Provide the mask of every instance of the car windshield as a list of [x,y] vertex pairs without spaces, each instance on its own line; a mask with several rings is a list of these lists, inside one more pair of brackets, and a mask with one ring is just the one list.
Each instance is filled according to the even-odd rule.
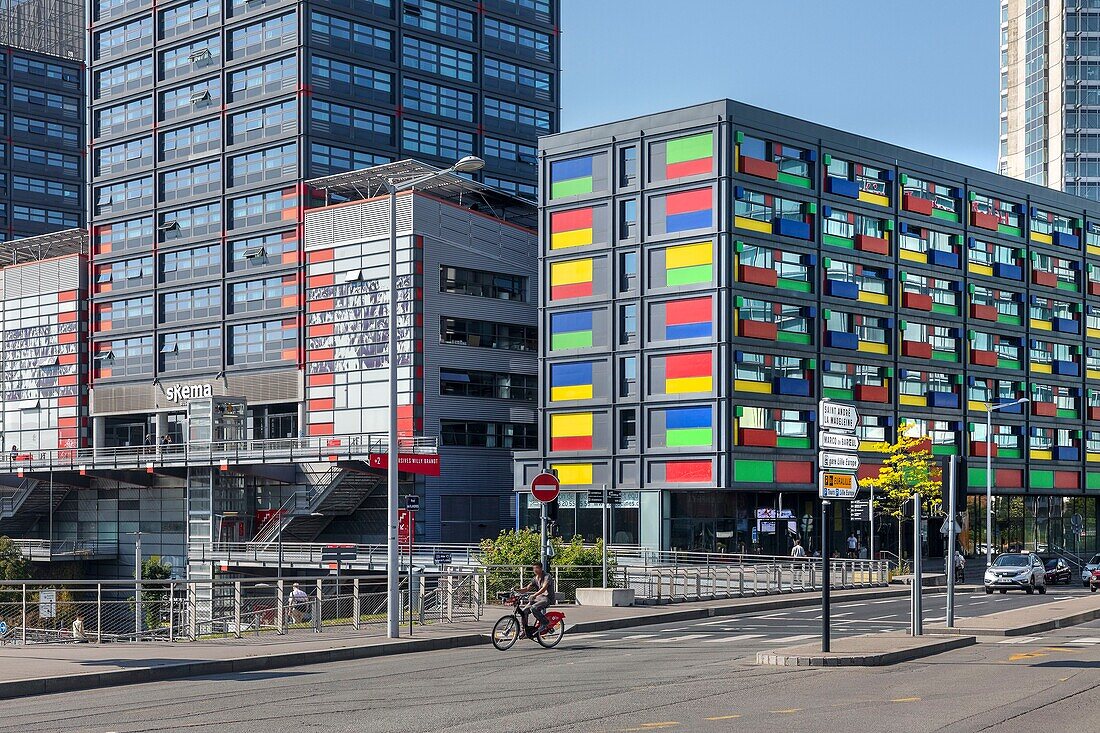
[[1030,564],[1028,556],[1020,554],[1013,554],[1011,555],[1001,555],[995,559],[993,565],[996,566],[1020,567],[1021,566],[1025,567]]
[[1057,567],[1060,561],[1057,560],[1048,560],[1045,564],[1046,569],[1053,569]]
[[1100,565],[1100,554],[1098,554],[1094,556],[1091,559],[1088,564],[1093,565]]

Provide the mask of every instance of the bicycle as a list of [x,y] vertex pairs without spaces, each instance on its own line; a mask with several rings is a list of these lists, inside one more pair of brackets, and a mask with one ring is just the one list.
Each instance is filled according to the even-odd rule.
[[496,594],[501,604],[513,606],[511,614],[503,616],[494,624],[491,636],[492,643],[497,650],[505,651],[513,646],[521,634],[535,641],[546,649],[552,648],[560,642],[565,632],[565,613],[558,611],[547,611],[548,630],[537,634],[538,622],[536,618],[534,626],[529,626],[524,623],[524,616],[520,610],[520,604],[529,597],[509,591]]

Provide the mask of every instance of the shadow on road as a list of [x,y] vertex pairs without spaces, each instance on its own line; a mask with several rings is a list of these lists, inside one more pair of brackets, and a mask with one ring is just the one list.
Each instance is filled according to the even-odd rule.
[[1056,660],[1030,665],[1036,667],[1062,668],[1085,669],[1100,669],[1100,661],[1072,660]]

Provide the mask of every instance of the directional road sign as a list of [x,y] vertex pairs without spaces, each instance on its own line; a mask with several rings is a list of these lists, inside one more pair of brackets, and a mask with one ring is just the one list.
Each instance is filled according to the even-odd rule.
[[821,450],[858,451],[860,442],[858,436],[831,432],[819,431],[819,447]]
[[434,562],[437,566],[446,565],[452,563],[452,554],[448,552],[436,551],[433,556]]
[[818,424],[820,428],[848,432],[854,431],[858,424],[858,413],[855,406],[824,400],[819,403],[819,415]]
[[844,471],[857,471],[860,465],[860,461],[857,455],[850,453],[835,453],[822,451],[819,455],[819,467],[822,469],[834,469]]
[[824,499],[853,499],[857,496],[858,487],[855,475],[846,473],[840,473],[821,471],[819,475],[819,496]]
[[405,508],[409,511],[418,511],[421,507],[421,497],[416,494],[410,494],[405,497]]
[[869,521],[870,517],[869,502],[864,500],[850,502],[850,517],[852,521],[864,522]]

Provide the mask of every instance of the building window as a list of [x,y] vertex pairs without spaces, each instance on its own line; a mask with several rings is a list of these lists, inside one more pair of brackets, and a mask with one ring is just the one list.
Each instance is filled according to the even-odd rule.
[[473,134],[448,128],[405,119],[402,126],[402,146],[405,152],[410,152],[450,159],[455,159],[474,154],[475,139]]
[[298,240],[295,232],[283,232],[268,235],[231,241],[229,269],[233,271],[270,265],[293,264],[297,263]]
[[134,219],[96,226],[93,231],[93,250],[94,254],[109,253],[115,253],[131,249],[153,247],[153,217],[144,217],[138,219]]
[[512,450],[534,450],[537,445],[537,425],[533,423],[510,423],[471,421],[440,420],[442,445],[446,447],[465,447],[498,448]]
[[485,56],[483,64],[486,87],[521,92],[524,87],[535,92],[536,97],[542,99],[549,99],[551,95],[551,75],[545,72]]
[[276,222],[297,221],[298,215],[298,204],[296,188],[292,188],[270,191],[230,200],[228,223],[230,229],[247,227]]
[[346,148],[315,142],[310,146],[310,167],[311,175],[338,173],[370,167],[390,162],[390,158],[365,151]]
[[171,282],[201,277],[221,276],[221,245],[209,245],[189,249],[165,253],[161,255],[161,282]]
[[215,119],[198,123],[185,127],[167,131],[161,135],[161,153],[166,159],[197,154],[221,148],[221,122]]
[[212,203],[179,210],[162,213],[159,229],[162,235],[161,241],[200,236],[220,236],[222,219],[220,203]]
[[472,13],[430,0],[406,0],[402,4],[402,16],[404,24],[429,32],[471,42],[475,40],[475,17]]
[[93,94],[97,98],[105,94],[112,94],[129,90],[135,90],[147,83],[152,81],[153,73],[152,56],[147,56],[136,60],[96,72]]
[[484,21],[484,32],[485,38],[497,41],[496,46],[510,46],[517,52],[529,51],[533,55],[541,59],[550,60],[552,51],[552,41],[549,35],[523,26],[519,26],[487,16]]
[[230,91],[229,101],[238,101],[260,93],[280,91],[292,87],[297,81],[297,60],[293,57],[288,57],[229,73],[228,81]]
[[619,441],[621,449],[631,449],[637,446],[637,414],[635,409],[624,409],[619,412]]
[[637,357],[633,356],[620,358],[620,385],[619,393],[621,397],[632,397],[637,395],[638,388],[637,379]]
[[162,201],[169,201],[179,198],[215,192],[219,190],[221,181],[221,166],[219,160],[201,164],[166,172],[161,175],[161,188],[160,197]]
[[359,98],[388,103],[392,101],[393,76],[389,73],[364,66],[317,55],[312,55],[310,67],[311,80],[315,87],[347,95],[353,95]]
[[96,331],[107,331],[134,327],[151,326],[153,322],[154,310],[152,296],[113,301],[97,304],[95,310],[95,323]]
[[230,58],[237,58],[278,48],[284,44],[293,44],[297,36],[297,13],[292,11],[279,16],[269,17],[257,22],[235,29],[229,33],[228,46]]
[[96,343],[93,354],[94,368],[94,377],[103,379],[113,377],[143,376],[152,375],[154,365],[152,336]]
[[152,42],[153,38],[153,16],[147,16],[138,20],[98,32],[95,36],[94,51],[96,60],[102,59],[131,50]]
[[101,136],[133,129],[144,128],[152,124],[153,116],[153,101],[151,97],[144,97],[121,104],[101,109],[95,112],[95,136]]
[[190,290],[166,293],[161,297],[161,323],[186,322],[193,319],[197,319],[220,316],[222,301],[220,285]]
[[165,371],[174,371],[221,367],[222,345],[220,327],[167,334],[161,337],[161,368]]
[[32,166],[56,168],[64,175],[78,175],[80,171],[80,156],[70,155],[54,151],[44,150],[17,145],[12,145],[12,156],[15,161],[26,163]]
[[537,328],[532,326],[447,317],[441,317],[440,339],[442,344],[457,345],[494,349],[537,352]]
[[314,10],[311,15],[310,34],[321,43],[333,48],[351,52],[356,56],[366,55],[390,60],[392,56],[393,35],[390,31],[340,17],[330,15]]
[[12,58],[11,69],[13,73],[19,73],[41,77],[74,85],[79,84],[81,76],[79,69],[67,67],[60,64],[14,55]]
[[529,199],[533,201],[537,199],[537,187],[531,183],[514,181],[493,176],[485,175],[482,181],[487,185],[497,188],[517,196]]
[[638,305],[633,303],[621,306],[620,313],[620,336],[619,340],[620,344],[628,344],[633,343],[637,340],[638,332]]
[[628,239],[637,236],[637,199],[628,199],[620,202],[619,215],[619,239]]
[[402,60],[405,67],[445,77],[467,82],[475,82],[475,58],[474,54],[439,44],[432,43],[412,36],[407,36],[403,38]]
[[79,142],[79,128],[55,122],[30,118],[19,115],[12,115],[12,129],[16,132],[47,137],[67,146],[76,146]]
[[232,187],[295,176],[297,169],[297,143],[290,143],[282,146],[245,153],[229,158],[230,171],[228,184]]
[[297,334],[296,319],[289,319],[236,325],[230,326],[230,344],[229,363],[233,365],[241,365],[285,361],[297,359]]
[[12,191],[21,191],[59,198],[74,203],[79,202],[79,186],[71,184],[28,176],[12,175]]
[[403,82],[402,95],[403,105],[405,109],[471,123],[475,121],[475,98],[473,94],[455,89],[406,77]]
[[537,378],[533,375],[481,371],[447,368],[440,368],[440,395],[446,395],[534,402],[537,397]]
[[235,314],[281,308],[297,305],[297,275],[291,275],[234,283],[230,285],[230,312]]
[[469,295],[497,299],[526,301],[527,277],[488,271],[441,265],[440,270],[440,292]]
[[531,145],[485,136],[483,140],[485,157],[514,162],[534,168],[537,163],[537,148]]
[[269,135],[276,136],[293,129],[297,119],[297,101],[289,100],[275,104],[257,108],[234,114],[229,117],[230,145],[262,138]]
[[533,130],[539,133],[551,133],[553,125],[552,113],[549,111],[486,96],[484,100],[483,107],[486,120],[496,120],[497,126],[511,130]]
[[620,290],[627,291],[636,289],[638,284],[638,253],[634,251],[622,253],[620,256]]

